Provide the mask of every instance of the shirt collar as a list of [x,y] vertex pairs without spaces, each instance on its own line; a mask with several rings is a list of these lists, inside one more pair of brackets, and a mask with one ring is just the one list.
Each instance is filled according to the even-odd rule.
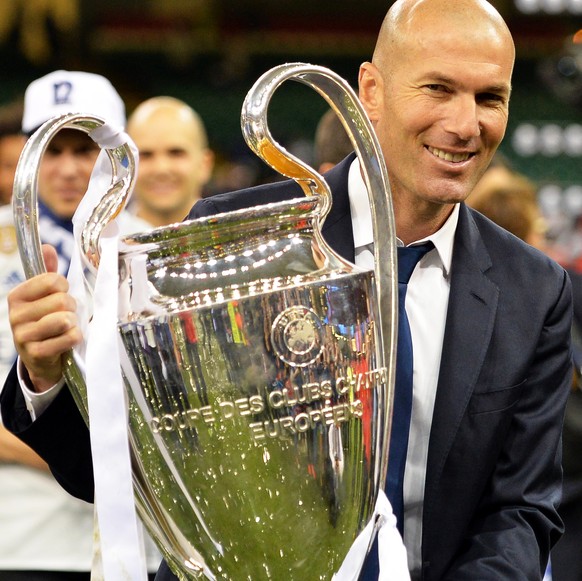
[[[453,210],[448,218],[441,228],[433,234],[427,237],[412,243],[412,245],[428,241],[432,241],[438,254],[443,270],[443,276],[448,277],[451,267],[455,233],[458,222],[460,205],[455,203]],[[430,256],[427,256],[427,263],[430,263]],[[400,239],[397,243],[401,244]]]
[[[359,159],[355,158],[350,167],[348,177],[348,187],[350,207],[354,236],[354,247],[358,248],[373,243],[373,237],[371,211],[366,187],[361,175]],[[437,251],[443,270],[443,274],[446,278],[450,274],[454,241],[459,215],[459,204],[455,204],[449,217],[440,229],[430,236],[414,242],[415,244],[431,240]],[[397,240],[398,245],[402,245],[401,241]],[[427,256],[427,261],[431,257]]]

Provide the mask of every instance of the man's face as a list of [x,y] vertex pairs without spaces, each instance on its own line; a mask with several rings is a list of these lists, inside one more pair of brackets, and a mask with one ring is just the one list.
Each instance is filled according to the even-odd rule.
[[66,129],[59,132],[50,142],[41,162],[39,173],[39,196],[43,203],[58,217],[64,219],[71,219],[87,189],[92,170],[99,153],[99,148],[88,135],[77,130]]
[[211,170],[211,159],[207,150],[200,143],[200,139],[191,123],[182,123],[176,115],[157,115],[148,121],[132,129],[131,135],[139,151],[139,168],[135,192],[141,206],[153,213],[170,215],[181,210],[184,218],[194,201],[202,196],[202,189],[209,179]]
[[394,196],[418,207],[423,203],[454,203],[465,199],[484,172],[503,137],[506,128],[513,58],[512,46],[492,34],[470,36],[465,30],[424,30],[414,37],[401,41],[404,46],[382,70],[374,69],[380,78],[378,94],[379,102],[367,108],[381,143]]
[[14,178],[20,154],[26,141],[26,137],[22,135],[7,135],[0,138],[0,204],[7,204],[11,202]]

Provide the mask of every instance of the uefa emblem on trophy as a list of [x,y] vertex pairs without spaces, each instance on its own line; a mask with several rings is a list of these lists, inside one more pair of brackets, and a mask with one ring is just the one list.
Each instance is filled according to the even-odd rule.
[[[134,491],[139,514],[178,578],[253,579],[332,580],[359,534],[370,521],[386,467],[393,392],[396,325],[395,238],[387,175],[378,143],[358,99],[346,82],[326,68],[298,63],[274,68],[260,78],[246,97],[240,122],[248,145],[276,171],[297,181],[306,196],[189,221],[123,237],[119,245],[119,312],[117,331],[122,346],[121,369],[127,397]],[[340,258],[326,243],[320,230],[333,202],[328,185],[319,174],[282,148],[268,133],[266,115],[271,95],[287,79],[304,83],[318,92],[340,116],[358,154],[370,198],[375,240],[375,270],[362,270]],[[15,214],[23,263],[28,277],[43,271],[35,209],[38,165],[50,138],[62,128],[74,128],[89,133],[105,125],[101,119],[73,113],[47,122],[29,139],[16,176]],[[104,227],[113,220],[131,192],[135,164],[129,146],[106,148],[112,168],[112,184],[83,229],[82,246],[87,273],[100,267],[100,238]],[[83,374],[71,356],[66,365],[66,380],[85,419],[89,418]]]

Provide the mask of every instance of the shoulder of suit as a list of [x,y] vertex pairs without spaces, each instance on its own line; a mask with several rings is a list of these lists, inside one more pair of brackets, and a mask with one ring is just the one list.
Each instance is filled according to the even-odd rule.
[[271,183],[220,194],[201,199],[194,205],[188,217],[190,219],[214,215],[220,213],[244,209],[254,206],[288,200],[299,197],[304,195],[300,186],[293,180],[284,180]]
[[[302,188],[292,179],[283,179],[273,182],[239,190],[213,195],[196,202],[187,218],[192,219],[214,215],[220,213],[247,208],[252,206],[282,201],[304,196]],[[347,174],[352,161],[356,158],[353,152],[324,175],[333,191],[338,181],[345,181],[347,186]]]

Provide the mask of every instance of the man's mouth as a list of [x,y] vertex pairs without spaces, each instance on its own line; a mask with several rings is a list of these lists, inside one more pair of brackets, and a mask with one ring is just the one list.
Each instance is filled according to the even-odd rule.
[[454,153],[448,152],[429,146],[427,146],[428,151],[437,157],[443,160],[450,162],[456,163],[463,162],[469,159],[473,154],[469,152],[458,153]]

